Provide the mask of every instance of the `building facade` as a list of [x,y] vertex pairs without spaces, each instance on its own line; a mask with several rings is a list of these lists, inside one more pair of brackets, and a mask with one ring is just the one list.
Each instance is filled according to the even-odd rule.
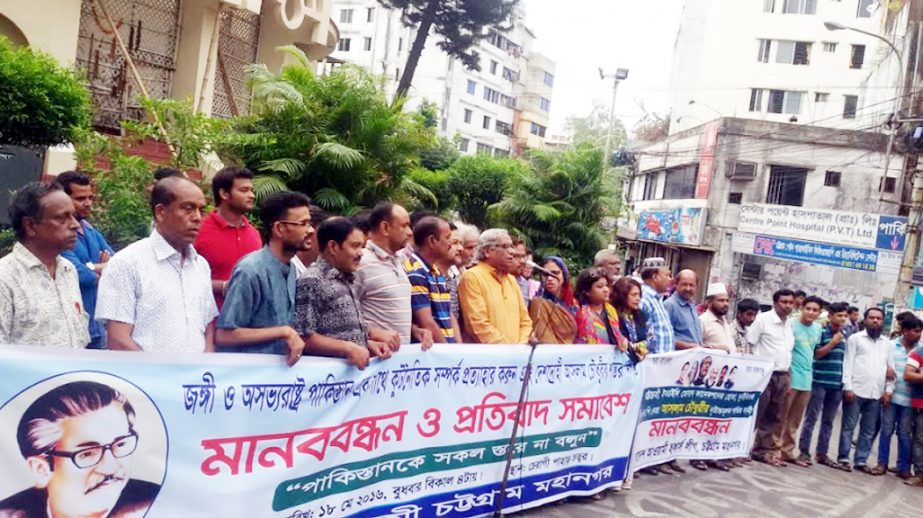
[[[487,153],[499,156],[520,154],[525,148],[543,146],[551,108],[555,65],[550,59],[532,50],[535,37],[526,26],[521,8],[513,16],[510,30],[505,32],[489,28],[489,36],[478,44],[476,50],[480,55],[480,71],[471,71],[439,49],[437,35],[429,35],[415,72],[406,107],[413,110],[426,100],[438,105],[440,134],[456,141],[459,150],[464,154]],[[337,61],[358,65],[380,76],[388,95],[394,95],[416,33],[402,24],[399,12],[382,7],[376,0],[335,0],[333,15],[341,31],[341,38],[332,58]]]

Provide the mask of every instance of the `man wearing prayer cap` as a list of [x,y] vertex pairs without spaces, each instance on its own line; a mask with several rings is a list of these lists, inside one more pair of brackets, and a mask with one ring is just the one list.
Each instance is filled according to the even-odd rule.
[[726,317],[729,309],[729,297],[727,288],[724,283],[712,283],[707,286],[706,297],[706,311],[699,316],[702,329],[703,347],[722,350],[729,353],[735,350],[732,328]]

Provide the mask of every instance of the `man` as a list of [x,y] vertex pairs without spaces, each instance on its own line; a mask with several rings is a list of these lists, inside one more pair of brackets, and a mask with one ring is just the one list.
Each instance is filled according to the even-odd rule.
[[472,225],[457,223],[459,235],[461,241],[462,249],[459,255],[460,268],[463,273],[466,268],[472,266],[476,259],[475,257],[480,235],[478,228]]
[[254,207],[253,174],[249,169],[236,166],[227,166],[219,171],[212,180],[212,189],[216,207],[203,221],[194,245],[195,249],[208,263],[211,270],[212,288],[219,311],[223,306],[232,271],[237,262],[246,255],[262,248],[262,243],[259,233],[250,223],[246,216]]
[[787,464],[775,454],[773,437],[777,435],[784,415],[786,399],[790,386],[790,370],[794,339],[792,323],[789,317],[794,304],[794,293],[788,289],[780,289],[773,294],[773,308],[757,316],[747,333],[747,341],[751,344],[753,354],[766,357],[773,360],[773,371],[769,383],[760,398],[757,411],[757,428],[755,442],[753,448],[753,457],[757,460],[776,467],[782,467]]
[[614,247],[600,250],[594,255],[594,267],[602,269],[612,285],[621,277],[621,259],[615,250]]
[[429,216],[420,220],[414,227],[414,236],[415,250],[403,264],[412,286],[412,305],[414,325],[429,330],[435,342],[442,343],[458,343],[461,334],[456,317],[451,312],[451,295],[443,273],[449,267],[454,264],[460,245],[452,240],[452,232],[448,222],[440,218]]
[[844,340],[850,336],[860,331],[861,323],[859,318],[860,314],[859,308],[854,306],[850,306],[847,313],[848,319],[842,330],[844,336]]
[[502,229],[488,229],[479,237],[476,257],[478,264],[469,268],[462,276],[459,287],[459,299],[464,322],[465,331],[470,334],[471,339],[479,343],[502,344],[524,344],[529,341],[532,330],[532,323],[520,291],[514,277],[507,272],[512,271],[513,261],[511,250],[512,240],[508,232]]
[[[451,264],[447,270],[443,270],[446,278],[446,284],[450,294],[451,300],[451,310],[452,314],[458,322],[459,327],[461,330],[463,323],[461,319],[460,306],[458,299],[458,285],[462,271],[463,266],[462,259],[462,242],[460,230],[455,224],[450,222],[452,247],[455,252],[455,256]],[[457,336],[458,341],[462,341],[462,335]]]
[[[314,263],[319,255],[316,232],[310,232],[310,247],[300,250],[292,258],[291,263],[296,271],[296,278],[299,277],[306,271],[307,267]],[[312,204],[309,208],[311,224],[314,229],[331,216],[330,214],[319,207]]]
[[[872,469],[866,463],[871,451],[880,411],[880,400],[887,394],[893,393],[893,385],[888,381],[894,377],[893,345],[882,333],[884,313],[878,306],[866,309],[864,316],[865,329],[849,337],[847,341],[843,367],[844,398],[842,426],[839,440],[838,457],[839,467],[845,471],[858,470],[871,475]],[[853,433],[858,422],[859,434],[855,449],[853,467],[848,463]]]
[[74,171],[68,171],[58,175],[55,180],[74,203],[76,217],[80,225],[77,231],[77,242],[73,249],[63,251],[61,255],[73,264],[76,269],[84,308],[89,316],[89,328],[90,342],[87,349],[106,349],[104,326],[94,319],[99,277],[110,257],[115,253],[102,234],[87,221],[90,215],[94,200],[94,195],[90,177],[85,173]]
[[218,352],[239,352],[287,355],[287,364],[292,365],[300,359],[304,346],[303,340],[291,325],[294,313],[297,274],[290,262],[297,252],[310,247],[314,231],[308,206],[310,201],[303,193],[284,191],[269,196],[262,204],[260,214],[263,229],[268,235],[267,246],[242,258],[232,272],[226,298],[217,323],[216,340]]
[[912,421],[911,386],[904,378],[909,355],[919,344],[923,326],[923,322],[912,313],[902,317],[899,336],[893,340],[893,349],[895,372],[899,374],[895,379],[893,395],[885,394],[881,414],[882,423],[879,439],[878,464],[872,473],[876,475],[885,475],[888,471],[892,435],[897,434],[898,452],[896,465],[898,477],[905,479],[911,478],[910,468],[912,457]]
[[150,201],[155,227],[150,236],[128,246],[110,259],[99,285],[97,318],[106,321],[109,349],[157,352],[214,352],[214,325],[218,312],[213,294],[210,269],[205,259],[199,256],[193,246],[202,221],[202,213],[206,204],[204,195],[194,182],[181,177],[169,177],[155,184]]
[[726,287],[724,283],[713,283],[708,286],[706,293],[706,311],[699,318],[702,331],[702,341],[705,348],[718,349],[730,353],[736,350],[734,343],[734,332],[727,319],[730,300]]
[[433,337],[429,330],[412,327],[411,285],[398,253],[402,251],[412,236],[409,214],[402,206],[387,202],[383,202],[375,206],[369,215],[370,230],[359,267],[355,274],[355,286],[363,314],[369,326],[397,333],[401,345],[410,343],[411,335],[427,349],[432,345]]
[[57,387],[35,400],[24,412],[19,422],[17,433],[19,448],[29,470],[34,486],[0,501],[0,516],[23,517],[120,516],[141,516],[145,514],[160,490],[160,486],[154,483],[131,478],[132,456],[142,438],[135,428],[135,410],[121,393],[105,385],[85,381],[68,383]]
[[795,453],[795,435],[800,425],[812,393],[812,379],[814,352],[821,342],[822,328],[816,321],[822,310],[824,303],[822,299],[813,295],[803,298],[799,319],[792,324],[794,343],[790,373],[790,388],[787,396],[779,435],[774,438],[775,451],[781,452],[782,460],[803,467],[808,467],[812,464],[810,455],[803,453],[796,458]]
[[843,392],[842,374],[846,340],[843,331],[843,327],[847,320],[848,303],[839,302],[828,305],[828,324],[823,327],[820,341],[814,351],[811,397],[805,414],[799,446],[802,457],[810,458],[810,449],[813,432],[819,414],[821,422],[814,459],[817,463],[831,467],[839,467],[838,463],[828,457],[829,442],[832,433],[834,420],[841,404]]
[[354,273],[358,269],[363,252],[364,233],[352,220],[342,217],[332,217],[317,228],[317,240],[322,254],[297,281],[295,313],[292,325],[306,343],[305,350],[314,355],[338,357],[343,358],[360,369],[367,367],[371,356],[387,359],[399,346],[399,335],[394,332],[388,332],[368,326],[354,289]]
[[798,322],[800,319],[800,314],[802,309],[803,303],[807,295],[807,294],[804,290],[798,289],[800,290],[795,290],[794,304],[792,312],[790,316],[793,322]]
[[902,375],[904,381],[910,385],[911,398],[913,435],[912,442],[912,459],[915,476],[905,481],[905,484],[916,487],[923,487],[923,345],[918,345],[908,356],[908,360]]
[[62,252],[76,246],[78,225],[73,202],[57,183],[31,183],[22,187],[16,194],[9,208],[10,219],[17,241],[11,252],[0,260],[0,344],[25,345],[60,348],[85,348],[90,341],[88,330],[89,317],[83,305],[75,267],[61,256]]
[[641,270],[642,286],[642,293],[641,308],[651,328],[647,342],[649,352],[654,354],[668,352],[675,350],[675,337],[669,314],[665,308],[662,295],[668,288],[672,280],[669,269],[664,266],[651,266]]
[[527,307],[531,298],[529,292],[530,288],[528,279],[521,274],[526,265],[527,255],[525,242],[521,239],[513,239],[512,255],[513,259],[509,273],[513,275],[516,281]]
[[695,298],[697,287],[697,275],[691,270],[686,269],[679,272],[676,278],[676,288],[672,295],[664,302],[664,307],[669,315],[675,336],[676,349],[689,349],[702,346],[702,330],[697,311]]
[[755,299],[746,298],[739,301],[737,305],[735,319],[732,327],[735,349],[738,354],[752,354],[752,348],[746,337],[747,330],[753,323],[759,313],[760,305]]

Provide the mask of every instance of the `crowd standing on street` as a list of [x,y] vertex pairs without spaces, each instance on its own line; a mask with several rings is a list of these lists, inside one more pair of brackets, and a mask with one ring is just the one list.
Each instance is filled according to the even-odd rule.
[[[637,276],[622,276],[621,260],[613,247],[598,251],[592,267],[572,273],[564,257],[535,257],[525,242],[500,227],[480,231],[473,226],[385,201],[357,217],[331,216],[312,204],[305,194],[283,191],[265,198],[258,209],[259,231],[247,217],[254,212],[253,172],[233,165],[218,172],[212,180],[213,211],[206,215],[207,198],[198,185],[175,170],[158,170],[150,189],[151,235],[116,251],[90,222],[94,195],[90,176],[76,171],[61,173],[53,183],[32,183],[17,191],[9,211],[17,242],[0,263],[0,343],[45,347],[105,349],[145,352],[268,353],[293,366],[305,355],[338,357],[363,370],[373,359],[386,360],[406,344],[417,343],[424,351],[436,343],[522,344],[539,343],[608,345],[626,354],[631,362],[643,361],[647,354],[702,348],[718,354],[757,355],[772,360],[772,374],[757,406],[755,438],[751,457],[690,462],[694,469],[727,471],[757,461],[776,467],[820,465],[877,476],[893,472],[909,485],[923,488],[923,320],[911,312],[900,313],[894,337],[885,332],[885,312],[875,305],[864,310],[787,288],[777,290],[765,312],[755,299],[734,297],[732,286],[717,281],[700,286],[700,273],[687,268],[674,273],[660,258],[646,259]],[[649,476],[684,474],[688,469],[674,461],[642,470]],[[830,452],[836,416],[842,415],[835,459]],[[890,466],[892,436],[896,436],[897,463]]]

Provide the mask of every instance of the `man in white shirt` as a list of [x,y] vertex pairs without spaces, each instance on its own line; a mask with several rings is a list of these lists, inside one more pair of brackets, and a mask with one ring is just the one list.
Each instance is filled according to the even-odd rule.
[[215,321],[218,312],[212,289],[210,268],[205,259],[197,254],[193,246],[203,218],[205,198],[199,187],[187,178],[169,177],[157,182],[151,194],[151,205],[156,225],[150,236],[126,247],[112,258],[100,279],[96,318],[107,321],[108,344],[110,349],[156,352],[210,352],[214,350]]
[[775,450],[773,436],[781,426],[787,394],[790,388],[790,369],[794,338],[792,323],[789,317],[794,306],[794,292],[789,289],[780,289],[773,294],[773,308],[769,311],[759,314],[747,331],[747,340],[752,346],[753,354],[770,358],[774,361],[773,373],[767,386],[760,397],[757,413],[757,431],[752,454],[755,459],[777,467],[782,467],[786,465],[780,458],[780,452]]
[[60,255],[62,251],[73,248],[76,243],[79,224],[75,217],[75,208],[71,199],[57,183],[36,183],[25,184],[17,193],[10,207],[11,221],[17,240],[11,253],[0,259],[0,344],[8,344],[63,348],[85,348],[90,341],[88,329],[89,317],[83,306],[76,267]]
[[703,347],[715,349],[730,353],[735,351],[734,338],[734,332],[727,318],[729,307],[729,296],[724,283],[711,283],[707,288],[705,301],[707,308],[699,317],[702,328]]
[[880,408],[880,400],[885,393],[893,394],[895,374],[894,369],[893,344],[882,332],[884,313],[879,307],[870,307],[865,311],[864,318],[865,329],[852,335],[847,339],[843,367],[843,415],[837,460],[844,471],[852,471],[849,462],[849,454],[854,430],[858,422],[859,432],[854,455],[853,467],[857,470],[870,474],[872,470],[866,463],[871,451],[872,442],[876,434]]

